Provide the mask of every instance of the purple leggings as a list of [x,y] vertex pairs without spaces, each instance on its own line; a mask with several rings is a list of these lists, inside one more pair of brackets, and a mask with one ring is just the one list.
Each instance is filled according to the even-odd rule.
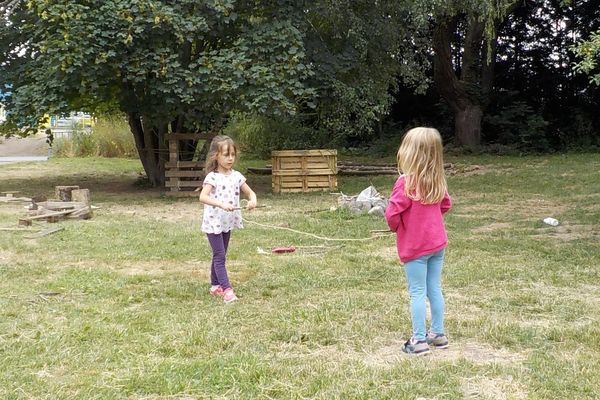
[[225,264],[228,245],[230,237],[231,231],[223,232],[219,234],[212,234],[208,233],[207,235],[213,254],[211,268],[211,285],[220,285],[224,290],[231,287],[228,278],[228,276]]

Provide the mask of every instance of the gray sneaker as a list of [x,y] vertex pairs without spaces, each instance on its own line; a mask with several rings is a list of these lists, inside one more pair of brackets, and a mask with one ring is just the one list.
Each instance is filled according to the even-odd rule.
[[432,332],[428,332],[426,338],[426,340],[427,344],[439,349],[444,349],[448,347],[449,345],[448,339],[446,335]]
[[426,340],[420,340],[418,341],[411,337],[403,346],[402,351],[408,354],[419,355],[424,355],[430,352],[429,346]]

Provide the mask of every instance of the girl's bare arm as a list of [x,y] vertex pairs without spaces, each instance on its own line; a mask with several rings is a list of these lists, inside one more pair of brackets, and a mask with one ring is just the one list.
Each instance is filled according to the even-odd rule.
[[241,191],[245,194],[248,199],[247,209],[250,210],[255,208],[257,204],[257,198],[255,192],[251,189],[247,183],[244,183],[241,187]]

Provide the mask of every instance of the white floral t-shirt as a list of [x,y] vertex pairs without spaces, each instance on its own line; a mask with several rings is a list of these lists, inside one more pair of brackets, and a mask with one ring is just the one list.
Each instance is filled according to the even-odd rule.
[[[210,198],[215,199],[226,204],[230,204],[235,207],[239,207],[239,203],[241,187],[247,179],[238,171],[232,170],[231,173],[226,175],[218,172],[212,172],[208,173],[204,180],[203,185],[210,184],[213,188],[209,194]],[[229,231],[235,228],[243,228],[242,219],[240,210],[236,210],[229,212],[217,207],[205,204],[204,209],[201,231],[205,233],[218,234]]]

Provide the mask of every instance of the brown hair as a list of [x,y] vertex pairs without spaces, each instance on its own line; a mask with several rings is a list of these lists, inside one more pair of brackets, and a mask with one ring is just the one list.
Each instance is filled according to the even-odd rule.
[[435,128],[417,127],[408,131],[403,138],[397,154],[398,170],[405,175],[405,194],[412,199],[420,201],[424,204],[432,204],[439,203],[443,198],[447,190],[447,186],[443,164],[443,149],[441,136]]
[[234,155],[237,155],[238,153],[237,147],[231,138],[225,135],[218,135],[213,138],[210,145],[206,160],[205,168],[205,172],[207,173],[216,171],[218,167],[217,158],[218,154],[222,152],[224,148],[227,148],[227,155],[231,154],[232,151]]

